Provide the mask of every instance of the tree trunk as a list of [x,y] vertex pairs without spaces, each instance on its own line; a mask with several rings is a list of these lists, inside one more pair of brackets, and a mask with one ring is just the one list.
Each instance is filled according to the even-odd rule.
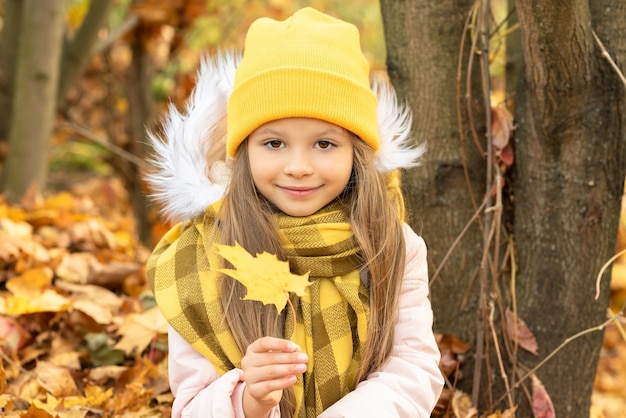
[[5,0],[4,5],[4,15],[2,32],[0,38],[0,143],[8,140],[10,121],[12,113],[12,105],[16,65],[19,43],[19,23],[21,19],[22,0]]
[[519,25],[519,21],[514,0],[507,0],[509,16],[507,27],[513,31],[509,33],[506,39],[506,65],[505,78],[507,99],[512,102],[515,102],[515,96],[523,61],[522,52],[520,29],[514,29],[516,25]]
[[[131,140],[130,152],[141,160],[145,160],[151,152],[145,140],[146,129],[150,129],[153,118],[153,107],[150,84],[154,72],[151,58],[144,47],[142,27],[136,29],[131,45],[133,60],[129,72],[128,95],[129,105],[129,136]],[[129,162],[122,162],[126,174],[127,186],[131,197],[131,201],[137,224],[137,233],[141,241],[147,245],[151,244],[151,232],[150,227],[151,223],[149,217],[151,205],[146,196],[145,191],[142,186],[144,173],[136,166]]]
[[[479,277],[482,251],[483,233],[478,222],[473,222],[436,276],[435,272],[441,267],[447,254],[482,202],[485,191],[486,175],[484,152],[477,149],[473,134],[484,150],[485,117],[480,78],[479,62],[474,58],[471,72],[469,90],[465,91],[471,42],[469,34],[462,43],[464,28],[474,0],[413,1],[381,0],[381,9],[387,48],[387,65],[390,78],[401,98],[408,101],[413,112],[413,133],[419,142],[426,141],[429,149],[421,166],[404,174],[403,185],[412,225],[424,238],[428,246],[432,304],[435,312],[435,330],[439,333],[454,334],[471,344],[476,341]],[[460,384],[466,390],[470,390],[473,371],[473,358],[463,364],[462,373],[470,377]],[[472,118],[475,132],[471,131],[468,116]],[[458,76],[460,88],[455,84]],[[464,58],[458,64],[460,55]],[[456,73],[460,66],[461,74]]]
[[[608,61],[603,58],[592,34],[591,21],[613,57],[623,68],[625,55],[626,6],[614,0],[602,0],[591,5],[585,0],[576,0],[562,4],[517,0],[516,7],[521,27],[523,67],[515,100],[516,112],[515,168],[512,174],[513,234],[518,262],[514,289],[506,289],[496,296],[504,308],[515,307],[539,341],[538,357],[521,351],[518,358],[529,368],[539,363],[568,337],[605,321],[610,274],[603,276],[599,301],[594,301],[595,279],[602,265],[613,254],[623,185],[626,118],[624,88]],[[480,222],[473,223],[441,270],[437,271],[449,248],[472,216],[486,189],[486,160],[473,144],[468,121],[474,121],[477,142],[482,142],[484,127],[479,78],[461,75],[461,98],[454,89],[463,25],[473,3],[381,0],[390,76],[400,95],[410,102],[414,115],[414,130],[419,139],[427,139],[430,148],[424,165],[405,176],[404,187],[411,212],[423,218],[423,234],[428,244],[432,280],[431,287],[437,332],[454,334],[474,344],[478,361],[482,364],[481,341],[486,341],[485,353],[493,355],[493,341],[480,334],[492,331],[489,327],[481,328],[480,320],[485,321],[484,292],[502,284],[484,271],[487,260],[497,266],[499,261],[480,258],[488,240]],[[588,416],[591,393],[602,336],[598,331],[572,341],[537,372],[554,403],[558,416]],[[493,356],[484,363],[487,369],[465,367],[461,388],[481,392],[480,410],[509,407],[498,403],[505,390],[504,381],[496,379],[500,369]],[[517,389],[514,403],[519,405],[518,416],[532,416],[527,398]],[[506,360],[517,361],[508,357],[505,344],[498,336],[500,355]],[[515,375],[509,375],[509,384],[515,386],[522,372]],[[462,48],[463,57],[469,57],[467,39]],[[466,96],[465,79],[471,84]],[[514,70],[506,82],[515,80]],[[468,184],[475,199],[469,199]],[[473,24],[475,34],[482,28]],[[466,60],[459,67],[466,71]]]
[[[600,299],[594,301],[595,279],[602,266],[614,252],[624,175],[623,143],[625,131],[624,118],[624,89],[615,73],[602,57],[592,35],[591,18],[588,0],[564,2],[539,2],[532,0],[517,0],[525,65],[517,102],[516,162],[514,175],[515,213],[514,234],[518,252],[517,299],[520,314],[538,340],[540,356],[521,355],[520,359],[528,366],[533,366],[550,353],[566,339],[583,330],[602,323],[606,316],[610,269],[603,276]],[[558,417],[588,417],[592,389],[602,337],[601,332],[594,332],[571,342],[537,372],[553,401]],[[612,41],[622,43],[625,5],[617,0],[610,3],[612,15],[620,18],[621,32],[606,31]],[[528,416],[528,404],[521,401],[520,416]]]
[[61,64],[61,72],[58,91],[59,101],[63,100],[69,88],[73,85],[77,78],[81,76],[92,54],[92,50],[98,38],[98,33],[106,22],[110,11],[116,0],[99,0],[90,2],[89,9],[79,29],[72,40],[66,43],[63,52]]
[[47,177],[49,141],[54,121],[63,28],[63,16],[64,0],[24,0],[20,30],[20,43],[16,74],[12,117],[10,122],[9,151],[3,175],[4,189],[10,202],[17,202],[30,186],[34,184],[42,191]]

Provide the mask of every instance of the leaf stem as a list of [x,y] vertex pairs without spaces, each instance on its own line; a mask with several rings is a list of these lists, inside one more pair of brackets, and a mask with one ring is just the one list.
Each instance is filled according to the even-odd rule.
[[290,296],[287,300],[288,304],[289,304],[290,310],[293,316],[293,322],[292,339],[295,343],[296,340],[295,335],[296,337],[296,332],[297,320],[295,308],[292,302]]

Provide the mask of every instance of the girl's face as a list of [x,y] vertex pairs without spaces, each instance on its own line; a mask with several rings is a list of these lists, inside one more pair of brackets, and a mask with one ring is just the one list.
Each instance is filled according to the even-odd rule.
[[307,216],[313,214],[336,198],[345,188],[350,178],[353,164],[353,136],[345,129],[331,123],[316,119],[304,118],[287,118],[269,122],[261,126],[251,133],[247,142],[250,167],[254,183],[259,192],[281,211],[291,216]]

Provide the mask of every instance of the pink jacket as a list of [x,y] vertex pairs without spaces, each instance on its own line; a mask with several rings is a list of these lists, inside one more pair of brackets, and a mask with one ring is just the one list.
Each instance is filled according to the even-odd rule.
[[[443,378],[438,367],[440,355],[432,330],[433,316],[429,299],[428,277],[425,242],[406,224],[404,230],[407,252],[405,275],[400,298],[400,315],[395,330],[395,341],[392,356],[382,369],[371,374],[350,393],[322,413],[318,418],[365,418],[369,417],[404,418],[429,417],[443,388]],[[234,369],[220,377],[211,363],[170,327],[169,334],[169,375],[171,390],[175,397],[172,417],[233,418],[245,418],[242,407],[242,397],[245,384],[242,380],[242,370]],[[270,413],[269,418],[280,418],[280,411],[276,408]]]

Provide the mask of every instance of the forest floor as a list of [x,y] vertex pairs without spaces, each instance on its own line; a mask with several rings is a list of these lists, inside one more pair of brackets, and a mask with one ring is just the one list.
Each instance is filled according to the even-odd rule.
[[[127,192],[119,179],[96,176],[44,199],[36,194],[28,195],[20,206],[12,206],[0,199],[0,343],[2,350],[0,373],[0,416],[42,418],[125,417],[161,417],[170,415],[172,398],[167,379],[166,325],[154,303],[146,280],[145,264],[151,245],[142,245],[136,239],[134,219]],[[626,418],[626,337],[622,325],[613,322],[606,329],[593,396],[592,418]],[[613,309],[622,303],[626,292],[626,275],[620,277],[616,269],[612,302]],[[439,404],[439,411],[456,411],[459,418],[470,417],[450,406],[450,396]],[[450,339],[441,338],[441,349],[449,349]]]

